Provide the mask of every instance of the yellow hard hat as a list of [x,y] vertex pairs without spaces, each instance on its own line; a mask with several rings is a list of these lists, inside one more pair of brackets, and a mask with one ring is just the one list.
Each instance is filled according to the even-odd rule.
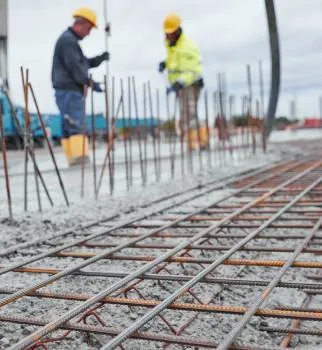
[[86,20],[92,24],[96,29],[97,27],[97,18],[96,13],[92,10],[88,8],[83,7],[74,11],[73,16],[74,18],[79,17],[80,17]]
[[164,31],[166,34],[170,34],[174,32],[180,28],[181,24],[181,19],[177,14],[173,13],[170,13],[164,20]]

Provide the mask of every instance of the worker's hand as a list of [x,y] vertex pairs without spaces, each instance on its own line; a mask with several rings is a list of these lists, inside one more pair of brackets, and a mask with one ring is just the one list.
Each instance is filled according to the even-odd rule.
[[179,82],[177,81],[172,85],[172,88],[175,92],[179,92],[179,90],[183,89],[184,86]]
[[172,85],[171,87],[167,87],[166,90],[166,94],[168,95],[172,92],[174,92],[173,87],[172,89]]
[[105,27],[105,31],[107,34],[108,35],[112,34],[111,33],[111,27],[110,23],[107,23]]
[[100,83],[96,82],[93,82],[92,85],[93,90],[96,92],[100,93],[104,91],[101,87]]
[[102,62],[103,61],[109,61],[110,60],[110,56],[109,52],[105,52],[100,56]]
[[167,62],[163,61],[159,63],[158,71],[161,73],[163,73],[166,67],[166,63]]

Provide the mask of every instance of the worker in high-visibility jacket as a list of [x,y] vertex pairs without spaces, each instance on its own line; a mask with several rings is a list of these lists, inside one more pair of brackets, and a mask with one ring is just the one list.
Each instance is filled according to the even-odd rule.
[[202,74],[201,56],[198,48],[195,43],[184,34],[181,25],[181,18],[176,14],[169,14],[164,21],[164,30],[166,37],[165,44],[167,51],[167,57],[165,61],[160,62],[159,67],[160,74],[166,69],[168,73],[168,78],[170,85],[168,92],[173,91],[177,94],[180,106],[180,114],[181,122],[184,127],[188,140],[188,147],[190,151],[195,150],[198,146],[198,139],[200,139],[200,147],[203,149],[208,147],[209,142],[209,138],[206,126],[200,126],[198,131],[197,109],[200,92],[204,85]]
[[83,105],[84,95],[83,97],[84,86],[91,87],[97,92],[102,92],[100,84],[90,79],[88,69],[97,67],[104,61],[109,59],[109,53],[105,52],[98,56],[91,58],[85,57],[78,42],[89,35],[92,29],[97,27],[97,18],[95,12],[87,8],[80,8],[73,13],[74,21],[73,25],[66,30],[59,38],[55,46],[52,69],[52,82],[55,92],[56,102],[62,117],[62,139],[61,141],[64,152],[70,165],[80,164],[84,152],[84,155],[88,161],[88,141],[86,136],[84,139],[82,134],[84,113]]

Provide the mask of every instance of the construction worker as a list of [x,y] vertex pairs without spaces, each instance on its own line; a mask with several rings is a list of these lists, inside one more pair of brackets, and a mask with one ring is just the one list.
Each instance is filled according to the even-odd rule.
[[159,63],[159,72],[161,73],[167,70],[170,87],[167,92],[174,91],[179,99],[181,124],[187,132],[188,140],[188,147],[190,151],[195,150],[198,145],[198,138],[200,138],[200,147],[203,149],[208,147],[208,143],[209,137],[205,126],[200,127],[198,136],[197,106],[200,92],[204,84],[202,76],[201,56],[198,48],[183,32],[181,25],[181,18],[176,14],[169,14],[164,20],[164,30],[166,37],[165,43],[167,51],[167,56],[166,60]]
[[83,104],[84,86],[90,86],[97,92],[103,92],[100,84],[90,79],[88,69],[97,67],[104,61],[109,59],[109,53],[107,52],[93,58],[89,58],[85,57],[78,42],[90,34],[92,28],[97,28],[97,18],[95,12],[88,8],[80,8],[73,13],[74,21],[73,25],[66,30],[59,38],[56,43],[53,57],[52,76],[52,83],[55,90],[56,103],[62,116],[62,146],[65,154],[70,165],[79,164],[85,150],[85,156],[87,160],[88,148],[88,140],[82,136],[83,116]]

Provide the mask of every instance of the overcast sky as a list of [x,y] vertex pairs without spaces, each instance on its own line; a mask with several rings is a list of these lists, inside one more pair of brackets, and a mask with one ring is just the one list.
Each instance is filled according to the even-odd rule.
[[[246,76],[246,65],[251,64],[253,68],[254,94],[258,95],[258,61],[263,60],[266,96],[268,95],[270,72],[269,47],[264,0],[164,0],[160,1],[142,0],[108,0],[109,18],[112,24],[112,36],[109,42],[111,55],[110,72],[117,77],[137,76],[138,85],[147,80],[151,80],[153,86],[163,88],[165,84],[164,79],[157,71],[158,62],[164,58],[165,54],[163,43],[162,23],[165,15],[170,12],[176,12],[182,17],[184,30],[199,46],[202,54],[206,84],[212,90],[216,85],[216,74],[224,71],[227,75],[229,93],[239,95],[247,93]],[[80,6],[88,6],[97,11],[99,19],[99,29],[94,31],[81,44],[86,55],[91,56],[104,52],[104,31],[103,0],[9,0],[9,81],[16,103],[22,103],[21,85],[19,67],[23,66],[30,69],[30,76],[40,102],[41,109],[45,112],[57,112],[50,80],[52,55],[55,42],[58,37],[72,22],[71,13]],[[322,71],[321,28],[322,0],[276,0],[276,5],[281,43],[282,61],[282,93],[277,114],[289,113],[289,100],[297,96],[297,110],[299,115],[319,115],[318,97],[322,92]],[[106,68],[102,67],[93,71],[94,78],[101,81]],[[99,95],[96,99],[97,110],[103,110],[103,98]]]

